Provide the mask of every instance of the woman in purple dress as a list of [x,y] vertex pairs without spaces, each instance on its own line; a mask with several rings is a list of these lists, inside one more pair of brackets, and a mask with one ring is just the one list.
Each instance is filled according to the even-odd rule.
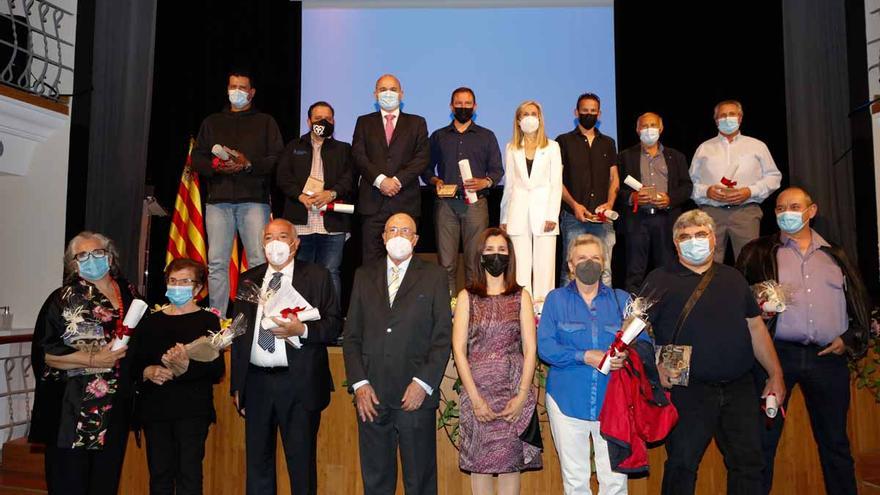
[[452,340],[455,363],[462,382],[460,421],[460,469],[471,474],[472,492],[478,495],[493,493],[493,476],[498,476],[498,493],[507,495],[520,493],[520,471],[541,468],[541,449],[521,439],[531,433],[529,440],[538,445],[539,433],[533,422],[537,395],[532,383],[537,362],[535,319],[530,294],[517,285],[515,259],[510,237],[501,229],[491,228],[482,232],[479,252],[481,269],[472,285],[458,294],[454,319]]

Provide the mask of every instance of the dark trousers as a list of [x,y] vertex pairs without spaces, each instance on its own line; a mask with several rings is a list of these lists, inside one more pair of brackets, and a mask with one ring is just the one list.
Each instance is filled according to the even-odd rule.
[[145,422],[143,427],[145,435],[147,457],[150,475],[150,495],[201,495],[203,476],[202,464],[205,452],[205,443],[211,421],[209,417],[197,417],[165,421]]
[[625,224],[626,240],[626,277],[625,286],[626,290],[632,293],[637,293],[641,286],[648,271],[649,261],[655,268],[665,265],[675,259],[676,255],[672,238],[672,223],[678,214],[657,209],[654,215],[643,209],[635,214],[629,213]]
[[672,387],[672,401],[678,411],[679,421],[666,440],[667,455],[661,491],[665,495],[687,495],[694,494],[699,464],[713,436],[723,456],[727,471],[727,493],[731,495],[752,495],[760,493],[763,460],[760,437],[761,415],[759,395],[755,389],[754,376],[750,373],[726,384],[708,384],[691,382],[688,387]]
[[[797,384],[801,388],[810,420],[814,438],[817,444],[823,473],[826,493],[838,495],[857,494],[853,460],[847,435],[847,417],[850,401],[850,377],[846,357],[831,354],[823,356],[817,356],[822,347],[815,345],[805,345],[776,341],[776,348],[783,371],[788,394],[785,401],[786,408],[791,391]],[[780,413],[763,431],[762,440],[766,465],[764,472],[762,493],[769,493],[772,486],[775,455],[785,422]],[[763,383],[767,375],[762,371],[756,374],[759,383]]]
[[319,264],[327,268],[330,273],[332,282],[336,291],[337,301],[341,301],[341,279],[340,268],[342,261],[346,234],[310,234],[299,236],[300,244],[296,254],[296,260]]
[[113,408],[107,417],[108,427],[105,437],[104,449],[95,450],[60,448],[56,445],[47,445],[44,459],[47,485],[49,495],[117,495],[126,447],[128,442],[130,419],[130,408],[124,404],[124,399],[113,404]]
[[[386,221],[396,212],[389,212],[381,211],[373,215],[364,215],[361,217],[362,225],[362,264],[366,264],[383,258],[387,255],[382,237]],[[414,217],[417,227],[418,225],[418,217]]]
[[381,404],[376,407],[379,415],[373,422],[363,422],[357,417],[358,427],[361,469],[365,495],[395,495],[397,479],[397,453],[399,447],[403,476],[405,495],[437,495],[436,435],[435,424],[436,409],[421,409],[410,412],[388,408]]
[[246,380],[245,408],[247,487],[247,495],[274,495],[276,491],[276,437],[279,429],[284,450],[292,495],[317,494],[317,477],[316,450],[321,411],[307,411],[300,400],[294,377],[286,369],[278,372],[268,372],[250,365]]
[[437,248],[438,262],[447,271],[450,294],[457,294],[456,278],[459,252],[459,241],[461,240],[464,248],[465,278],[466,284],[475,281],[478,273],[481,269],[477,255],[479,248],[479,237],[488,226],[489,219],[488,212],[488,202],[487,198],[480,198],[474,205],[468,205],[463,199],[444,199],[436,198],[435,203],[435,228],[437,235]]

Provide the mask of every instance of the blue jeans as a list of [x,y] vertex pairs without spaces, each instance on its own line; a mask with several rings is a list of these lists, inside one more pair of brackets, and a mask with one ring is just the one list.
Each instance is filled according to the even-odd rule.
[[205,220],[208,240],[208,267],[209,271],[208,284],[210,305],[219,310],[221,315],[225,315],[229,300],[229,267],[231,254],[236,231],[243,243],[249,268],[265,263],[265,258],[262,242],[262,231],[269,221],[270,209],[269,204],[259,203],[218,203],[216,204],[207,204]]
[[616,242],[616,236],[613,224],[609,223],[580,222],[569,212],[562,210],[560,220],[560,227],[563,245],[562,258],[559,276],[559,287],[566,286],[570,282],[568,264],[568,251],[570,242],[581,234],[593,234],[606,244],[605,270],[602,276],[602,282],[607,286],[611,287],[611,257],[613,248]]
[[300,243],[296,256],[296,260],[319,264],[327,268],[330,273],[338,301],[340,301],[341,289],[340,268],[342,260],[344,245],[346,234],[311,234],[299,236]]

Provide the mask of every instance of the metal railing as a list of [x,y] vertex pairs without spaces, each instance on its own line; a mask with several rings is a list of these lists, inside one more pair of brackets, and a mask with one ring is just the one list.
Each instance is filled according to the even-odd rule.
[[31,363],[30,345],[32,334],[0,335],[0,360],[3,366],[3,373],[2,382],[5,386],[0,392],[0,408],[6,402],[6,411],[8,415],[4,418],[0,412],[0,448],[9,441],[26,435],[29,427],[32,401],[34,392],[35,380]]
[[53,100],[58,100],[62,94],[62,85],[72,80],[73,70],[73,33],[63,34],[62,24],[65,18],[74,18],[73,13],[45,0],[4,0],[0,0],[0,83],[10,86]]

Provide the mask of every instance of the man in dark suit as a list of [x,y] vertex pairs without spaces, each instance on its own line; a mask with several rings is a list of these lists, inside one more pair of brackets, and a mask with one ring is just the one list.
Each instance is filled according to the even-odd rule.
[[350,214],[318,210],[324,206],[335,201],[351,204],[354,185],[354,172],[350,144],[333,139],[334,111],[330,103],[319,101],[310,106],[308,112],[310,131],[299,138],[291,141],[282,152],[277,171],[277,184],[285,196],[285,201],[283,217],[295,224],[300,243],[297,253],[297,260],[320,264],[329,270],[336,290],[337,300],[340,296],[340,269],[345,241],[350,229]]
[[619,197],[619,210],[625,212],[624,222],[626,237],[626,291],[637,292],[648,271],[649,259],[655,268],[671,263],[676,257],[672,236],[673,223],[681,212],[682,205],[689,200],[692,190],[692,182],[688,172],[688,164],[684,155],[678,151],[660,144],[660,137],[663,131],[663,124],[660,116],[649,112],[641,115],[637,120],[636,129],[641,142],[619,153],[622,178],[630,176],[647,187],[637,194],[630,186],[622,184],[624,191]]
[[360,116],[355,127],[352,144],[352,151],[355,165],[361,176],[358,199],[358,206],[362,219],[362,233],[363,264],[383,258],[382,234],[386,220],[394,213],[405,212],[416,220],[421,212],[419,178],[430,163],[430,149],[425,118],[401,112],[400,105],[403,95],[402,85],[395,76],[387,74],[380,77],[376,83],[375,94],[380,111]]
[[415,222],[408,214],[395,214],[387,220],[383,233],[387,254],[383,259],[364,265],[357,270],[345,327],[343,349],[347,379],[354,392],[358,418],[361,469],[365,495],[394,494],[396,485],[398,445],[402,462],[404,486],[407,495],[432,495],[437,493],[435,420],[440,385],[451,351],[451,313],[446,272],[440,266],[412,257],[412,250],[418,239]]
[[243,288],[256,284],[262,295],[278,290],[284,284],[290,284],[310,304],[320,311],[320,319],[306,323],[293,316],[288,319],[271,318],[279,326],[270,330],[263,328],[263,305],[237,298],[234,308],[236,314],[243,313],[247,319],[247,332],[233,342],[231,357],[231,392],[240,414],[245,417],[247,466],[247,494],[252,495],[276,494],[275,452],[277,432],[280,428],[292,494],[317,494],[316,445],[321,412],[329,403],[333,387],[326,346],[336,341],[342,324],[329,271],[319,265],[294,261],[299,242],[294,226],[287,220],[275,219],[264,228],[263,243],[268,264],[259,265],[243,274],[239,286]]

